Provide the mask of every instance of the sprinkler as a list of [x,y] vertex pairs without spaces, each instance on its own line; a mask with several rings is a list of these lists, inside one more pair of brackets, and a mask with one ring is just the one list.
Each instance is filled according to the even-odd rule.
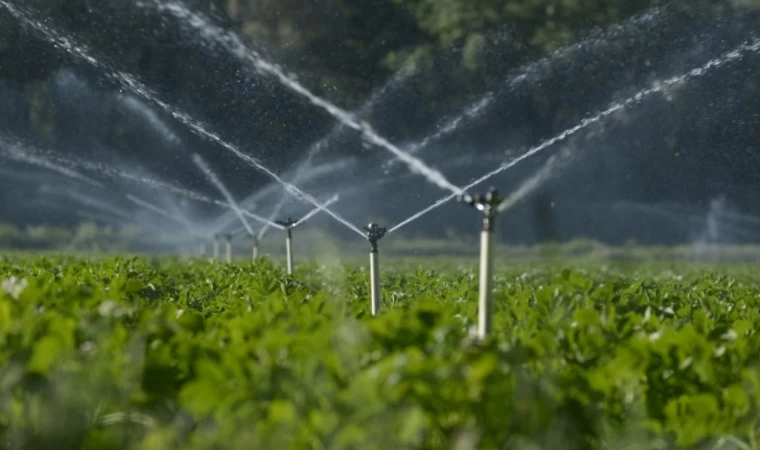
[[225,241],[225,252],[226,262],[229,264],[233,263],[232,262],[232,246],[231,242],[233,237],[229,234],[227,234],[223,236]]
[[207,250],[206,245],[206,240],[201,238],[200,238],[198,243],[199,245],[199,257],[203,258],[206,254]]
[[286,245],[287,267],[288,273],[290,276],[293,272],[293,268],[294,262],[293,263],[292,245],[292,230],[298,222],[289,218],[286,220],[276,221],[275,223],[284,227],[286,233]]
[[259,249],[260,242],[258,236],[254,235],[256,234],[251,234],[252,242],[252,261],[255,262],[258,257]]
[[213,258],[214,262],[219,260],[220,252],[220,247],[219,236],[215,235],[213,237]]
[[493,234],[495,219],[498,214],[498,208],[502,201],[495,189],[491,187],[485,196],[478,195],[474,196],[466,195],[460,196],[459,200],[475,208],[483,213],[483,228],[481,234],[479,300],[478,337],[483,340],[491,331],[492,303],[491,293],[492,289]]
[[381,227],[374,222],[363,228],[367,234],[367,238],[371,245],[370,254],[370,266],[371,288],[371,307],[372,315],[375,316],[379,313],[380,303],[380,283],[379,260],[378,241],[385,236],[387,229]]

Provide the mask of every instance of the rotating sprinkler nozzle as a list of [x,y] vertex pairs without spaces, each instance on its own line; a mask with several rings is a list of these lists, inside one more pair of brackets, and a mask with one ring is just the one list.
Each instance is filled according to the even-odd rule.
[[289,275],[293,273],[294,266],[292,250],[292,230],[298,222],[290,218],[284,220],[276,221],[276,223],[284,228],[287,234],[286,239],[287,270]]
[[477,195],[473,196],[468,194],[459,196],[459,201],[469,205],[484,213],[483,227],[483,231],[487,231],[492,232],[495,219],[498,214],[498,208],[503,200],[499,195],[495,188],[491,187],[485,195]]
[[370,256],[371,298],[371,307],[372,315],[375,316],[379,313],[380,303],[380,278],[378,241],[383,238],[387,232],[387,229],[374,223],[372,223],[363,228],[367,234],[367,238],[371,245]]
[[483,340],[491,331],[492,313],[492,300],[491,295],[492,287],[493,233],[496,216],[499,212],[499,206],[503,201],[493,186],[484,196],[480,195],[473,196],[469,195],[460,196],[459,201],[469,205],[483,213],[483,228],[481,234],[480,267],[479,302],[478,337]]

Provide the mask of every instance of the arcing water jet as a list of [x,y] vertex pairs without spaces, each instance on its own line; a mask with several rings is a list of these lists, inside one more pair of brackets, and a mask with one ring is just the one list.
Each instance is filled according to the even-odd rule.
[[15,18],[41,35],[54,46],[100,70],[107,77],[138,96],[157,105],[167,113],[190,128],[194,132],[221,146],[257,170],[272,178],[292,194],[306,201],[323,210],[337,221],[353,230],[357,231],[356,227],[319,203],[313,197],[296,186],[287,182],[263,164],[259,160],[244,153],[235,146],[209,130],[204,124],[178,108],[172,106],[160,99],[158,95],[151,90],[132,75],[114,69],[93,56],[89,49],[51,26],[36,19],[26,9],[13,5],[9,0],[0,0],[0,7],[4,8]]
[[[653,84],[651,88],[644,89],[622,101],[613,103],[606,109],[582,120],[579,124],[562,132],[558,135],[542,142],[522,155],[509,161],[504,162],[500,166],[468,184],[462,188],[463,192],[468,190],[513,167],[524,160],[579,132],[589,126],[602,121],[616,112],[632,106],[655,94],[684,83],[694,78],[703,76],[712,70],[731,62],[739,60],[748,52],[756,53],[760,52],[760,39],[754,39],[733,50],[710,60],[701,66],[681,75],[675,76]],[[455,192],[440,199],[433,204],[410,217],[392,228],[389,233],[396,231],[420,218],[457,197]]]

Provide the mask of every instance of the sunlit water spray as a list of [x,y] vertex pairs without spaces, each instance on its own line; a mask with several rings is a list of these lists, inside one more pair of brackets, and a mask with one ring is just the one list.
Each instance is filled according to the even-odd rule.
[[[495,97],[494,93],[488,93],[479,100],[465,109],[462,113],[448,120],[433,134],[428,136],[418,143],[411,146],[408,150],[410,154],[416,154],[427,148],[430,145],[451,134],[464,124],[482,115],[483,111],[494,101]],[[393,159],[383,164],[386,174],[392,166],[400,160]]]
[[[657,82],[651,87],[640,91],[627,99],[611,104],[608,108],[592,116],[585,118],[577,125],[550,139],[546,140],[532,148],[522,155],[507,162],[502,163],[499,167],[466,185],[462,191],[466,191],[513,167],[522,161],[571,136],[591,125],[599,122],[619,111],[641,102],[654,94],[663,92],[668,89],[686,82],[692,79],[701,77],[713,70],[740,59],[748,53],[760,53],[760,39],[754,39],[719,57],[710,60],[705,64],[686,73]],[[389,233],[397,230],[413,222],[455,198],[458,194],[453,194],[443,198],[392,228]]]
[[[49,165],[59,166],[65,170],[72,171],[76,169],[93,172],[112,180],[120,179],[125,181],[135,183],[150,188],[170,192],[186,199],[198,202],[221,207],[227,209],[231,208],[229,203],[215,199],[194,191],[173,184],[147,177],[141,174],[113,167],[105,164],[71,156],[65,157],[50,150],[42,150],[25,145],[22,150],[24,155]],[[266,223],[267,219],[250,212],[243,210],[243,214],[262,223]],[[8,140],[6,136],[0,134],[0,140]]]
[[252,236],[254,232],[240,208],[232,195],[228,190],[222,181],[199,154],[193,154],[192,157],[193,162],[201,169],[209,181],[219,190],[239,219],[248,234]]
[[117,225],[122,227],[131,226],[135,226],[132,222],[118,217],[115,218],[112,216],[95,212],[78,209],[79,210],[75,210],[76,215],[84,219],[100,222],[107,224],[110,226]]
[[[137,225],[118,216],[111,215],[104,213],[90,210],[77,208],[72,208],[70,205],[50,200],[46,198],[35,198],[29,202],[25,202],[24,207],[44,209],[47,211],[55,211],[69,215],[72,213],[79,217],[90,220],[104,223],[110,226],[118,226],[125,227],[130,226],[137,227]],[[42,193],[50,192],[46,189],[39,189]]]
[[720,218],[730,215],[725,197],[719,197],[712,200],[703,223],[703,231],[701,235],[694,243],[694,250],[697,255],[701,257],[719,257],[721,252],[719,244],[740,240],[757,241],[758,233],[752,230],[748,230],[734,224],[723,221]]
[[[331,128],[328,134],[310,146],[306,153],[306,157],[297,167],[296,172],[291,182],[295,184],[301,183],[302,179],[310,168],[314,157],[329,146],[329,144],[341,136],[344,131],[348,129],[341,121]],[[413,63],[407,63],[391,77],[391,79],[375,92],[370,97],[355,114],[358,117],[363,117],[375,106],[377,102],[385,96],[392,88],[401,84],[413,74],[415,70]],[[275,220],[280,214],[288,199],[285,195],[278,202],[268,220]],[[259,233],[259,240],[269,231],[270,226],[264,226]]]
[[265,60],[257,51],[248,48],[237,34],[215,25],[206,17],[190,10],[183,4],[171,1],[163,2],[156,0],[149,2],[138,2],[138,6],[153,7],[161,11],[169,13],[200,32],[201,36],[212,41],[221,46],[241,60],[247,62],[260,72],[274,77],[284,86],[307,99],[311,103],[320,108],[345,125],[361,133],[366,140],[390,152],[407,165],[410,170],[423,176],[430,182],[443,189],[456,193],[462,192],[459,188],[447,180],[442,173],[428,166],[421,160],[404,151],[381,136],[366,122],[356,119],[353,115],[328,101],[314,94],[292,77],[288,75],[279,67]]
[[[300,181],[296,181],[296,176],[289,173],[283,175],[283,178],[290,179],[292,184],[303,185],[321,177],[341,172],[350,168],[352,163],[349,159],[343,159],[339,161],[335,161],[305,169],[301,173]],[[269,196],[273,196],[279,193],[282,185],[276,183],[272,183],[267,186],[251,194],[244,200],[240,202],[242,208],[252,209],[254,204]],[[272,214],[266,218],[270,221],[276,220],[283,207],[287,204],[288,200],[295,198],[285,191],[285,194],[279,196],[278,205],[281,205],[277,214]],[[216,220],[220,223],[225,223],[228,225],[235,218],[230,218],[229,214],[225,213]]]
[[[281,229],[285,228],[276,223],[270,223],[266,218],[245,210],[239,206],[232,195],[221,180],[200,155],[194,154],[192,157],[193,162],[203,171],[209,181],[218,189],[225,199],[229,207],[238,217],[246,232],[250,236],[254,236],[254,231],[246,219],[247,216],[263,224],[266,224]],[[321,211],[325,206],[316,208]]]
[[635,211],[637,215],[646,214],[653,215],[670,221],[675,224],[680,224],[692,228],[699,227],[704,229],[712,227],[716,231],[719,227],[722,233],[726,233],[744,238],[757,239],[760,235],[756,229],[760,221],[760,217],[750,215],[728,209],[721,197],[712,201],[706,215],[696,208],[688,208],[686,213],[683,208],[677,208],[671,205],[666,206],[641,204],[626,202],[617,202],[612,205],[612,209],[626,209]]
[[[509,73],[497,91],[488,92],[479,99],[464,109],[461,113],[450,118],[442,124],[436,132],[408,148],[409,153],[416,154],[424,150],[430,145],[448,136],[464,126],[484,116],[497,101],[505,94],[516,91],[527,83],[533,83],[542,79],[552,72],[551,68],[555,62],[564,58],[568,58],[580,52],[592,52],[600,48],[618,43],[622,39],[630,38],[634,35],[640,35],[647,31],[640,28],[646,25],[648,29],[660,23],[666,15],[660,8],[652,8],[604,31],[598,31],[572,44],[553,51],[545,57],[521,67]],[[385,170],[391,167],[399,160],[393,159],[384,164]]]
[[[291,227],[295,228],[304,224],[317,215],[321,211],[319,208],[315,208],[308,212]],[[336,194],[323,204],[328,207],[337,202],[341,197],[337,194]],[[265,232],[260,231],[256,237],[256,239],[260,241],[264,236]],[[239,229],[235,231],[232,233],[234,234],[238,233],[245,230]],[[281,230],[285,228],[278,224],[277,224]]]
[[194,236],[199,236],[200,233],[196,227],[188,217],[185,211],[172,195],[164,192],[163,198],[169,200],[165,200],[165,204],[167,204],[170,210],[170,213],[174,215],[184,226],[187,229],[191,231]]
[[[61,164],[69,164],[81,169],[96,172],[113,180],[120,179],[154,189],[171,192],[186,199],[198,202],[221,207],[227,209],[231,209],[230,203],[214,199],[200,193],[173,184],[147,177],[143,175],[105,165],[105,164],[85,160],[81,159],[65,158],[47,150],[46,154],[53,160]],[[242,210],[243,215],[262,223],[267,223],[267,219],[246,210]],[[225,227],[221,227],[205,234],[213,234]],[[37,158],[42,158],[38,154]]]
[[129,212],[110,203],[101,200],[77,190],[69,189],[54,189],[47,187],[43,187],[39,190],[44,194],[58,195],[62,193],[76,202],[94,209],[98,211],[107,213],[126,221],[132,221],[132,216]]
[[733,222],[745,224],[756,225],[760,225],[760,217],[728,210],[724,209],[719,209],[716,213],[728,220]]
[[147,105],[132,96],[124,95],[119,95],[118,98],[122,105],[142,118],[151,126],[169,143],[175,145],[181,144],[181,139],[174,132],[169,125],[162,120],[156,112]]
[[[307,222],[321,211],[317,208],[314,208],[300,219],[293,225],[293,228],[297,227]],[[337,202],[340,197],[336,194],[329,200],[324,204],[329,206]]]
[[[188,199],[204,203],[227,207],[226,203],[212,199],[204,195],[178,186],[173,184],[153,179],[140,174],[121,169],[102,163],[88,160],[70,155],[64,156],[51,150],[45,150],[22,143],[6,135],[0,134],[0,145],[16,146],[25,158],[37,161],[44,167],[51,166],[58,167],[65,171],[78,174],[77,170],[92,172],[111,180],[121,179],[155,189],[169,191]],[[98,186],[102,186],[102,183],[92,180]]]
[[701,225],[705,222],[697,213],[690,212],[686,213],[682,211],[675,212],[672,207],[668,207],[657,205],[650,205],[646,204],[622,201],[618,201],[609,206],[616,211],[613,213],[617,215],[624,214],[620,211],[633,211],[637,216],[646,215],[655,216],[659,218],[667,220],[675,224],[688,226]]
[[189,233],[195,237],[199,236],[198,234],[189,223],[174,216],[158,206],[128,193],[127,199],[139,206],[165,219],[186,229]]
[[155,104],[173,117],[187,126],[195,133],[210,140],[226,149],[254,168],[266,174],[285,187],[287,191],[319,208],[339,222],[354,231],[361,234],[360,230],[355,226],[317,202],[313,197],[296,186],[287,182],[265,166],[257,159],[245,154],[233,145],[207,129],[205,125],[191,117],[186,113],[166,103],[133,76],[129,74],[114,69],[95,58],[87,47],[74,41],[56,29],[36,19],[24,9],[15,6],[7,0],[0,0],[0,6],[4,7],[14,17],[42,35],[56,47],[86,62],[101,71],[101,73],[135,94]]
[[568,157],[570,153],[569,151],[561,155],[555,155],[543,165],[541,169],[525,181],[500,204],[497,208],[498,213],[502,213],[511,209],[523,199],[540,188],[545,183],[550,179],[559,166],[561,160]]
[[15,161],[25,163],[56,172],[68,178],[89,184],[93,186],[102,187],[102,184],[74,170],[44,158],[38,157],[23,150],[21,145],[17,142],[10,142],[0,135],[0,157],[4,157]]
[[[712,200],[705,221],[704,219],[705,231],[703,236],[703,240],[707,239],[707,243],[718,243],[725,240],[725,238],[733,238],[738,237],[742,239],[757,240],[758,236],[758,232],[754,230],[754,225],[760,222],[755,217],[733,212],[729,207],[727,203],[726,198],[721,196]],[[749,225],[752,229],[744,228]]]

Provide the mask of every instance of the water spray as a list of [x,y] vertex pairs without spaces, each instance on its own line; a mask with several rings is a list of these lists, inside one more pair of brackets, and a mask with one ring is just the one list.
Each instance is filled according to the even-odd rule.
[[286,246],[287,268],[288,273],[290,276],[293,272],[293,266],[294,266],[292,250],[292,230],[297,224],[299,222],[289,218],[287,220],[283,220],[275,222],[279,225],[283,227],[286,232]]
[[379,259],[378,242],[385,236],[387,229],[374,223],[372,223],[363,228],[367,233],[367,238],[371,245],[370,256],[370,273],[371,295],[371,310],[373,317],[379,313],[380,305],[380,276]]
[[[229,233],[232,239],[239,237],[244,236],[250,237],[252,242],[252,262],[255,262],[258,257],[260,240],[258,236],[254,233],[248,233],[246,229],[243,228]],[[276,225],[277,228],[284,229],[282,226]]]
[[202,258],[206,255],[207,250],[206,245],[206,240],[202,238],[198,238],[199,250],[199,257]]
[[[754,37],[753,39],[718,57],[711,59],[702,65],[680,75],[674,76],[654,83],[652,87],[643,89],[623,100],[614,102],[605,109],[583,119],[576,125],[549,139],[543,141],[521,155],[503,163],[493,170],[478,178],[461,188],[462,193],[513,167],[523,161],[561,141],[565,140],[592,125],[600,122],[617,112],[634,106],[641,103],[644,99],[705,75],[716,69],[743,58],[746,53],[760,53],[760,39]],[[433,204],[410,217],[392,228],[389,233],[396,231],[415,221],[452,200],[459,197],[455,192],[440,199]]]
[[[352,114],[323,98],[316,95],[292,77],[287,75],[280,67],[266,60],[255,50],[248,48],[238,34],[229,31],[215,25],[204,15],[191,10],[181,2],[169,1],[154,3],[138,2],[139,6],[155,7],[159,11],[166,12],[182,20],[202,33],[203,38],[213,41],[227,51],[250,64],[257,71],[274,77],[282,86],[303,97],[315,106],[327,113],[347,127],[359,132],[368,142],[386,150],[408,166],[411,171],[423,176],[431,183],[443,189],[456,193],[461,192],[460,188],[449,181],[442,173],[426,164],[421,160],[404,151],[377,133],[368,122],[356,119]],[[301,196],[302,192],[293,192],[289,184],[280,178],[279,181],[292,193]],[[328,209],[324,211],[337,219]],[[311,202],[317,207],[324,206],[315,202]]]
[[473,207],[484,214],[483,227],[481,234],[480,267],[479,293],[478,339],[485,339],[491,331],[492,321],[492,274],[493,252],[493,233],[495,220],[500,211],[499,210],[502,200],[495,189],[491,187],[485,196],[478,195],[474,196],[467,195],[460,197],[460,201]]
[[194,119],[185,112],[166,103],[152,90],[131,74],[119,71],[95,57],[88,47],[76,41],[71,37],[52,26],[36,19],[27,9],[19,7],[6,0],[0,0],[0,7],[4,9],[24,25],[29,27],[42,36],[55,47],[100,70],[104,76],[140,97],[156,105],[174,118],[187,126],[194,132],[221,146],[257,170],[266,174],[284,187],[290,193],[318,207],[336,220],[359,234],[364,235],[356,227],[321,204],[312,196],[296,186],[286,182],[278,175],[264,165],[259,160],[244,153],[239,149],[213,132],[208,130],[204,124]]

